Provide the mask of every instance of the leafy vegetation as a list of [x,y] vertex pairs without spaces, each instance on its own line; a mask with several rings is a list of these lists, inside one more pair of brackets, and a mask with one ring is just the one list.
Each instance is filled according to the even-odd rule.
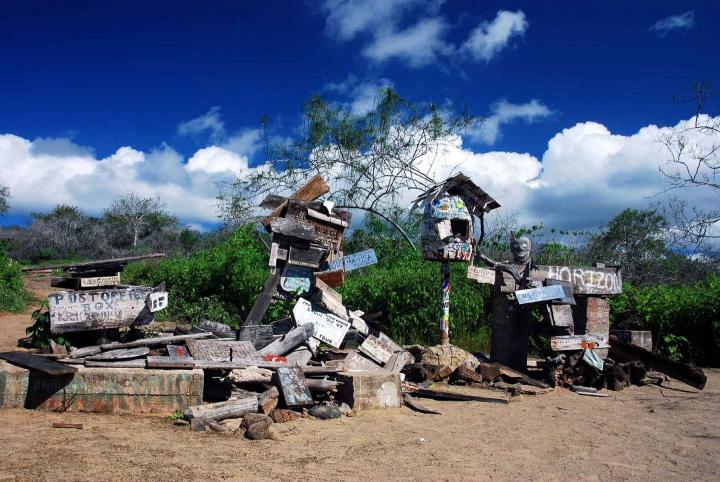
[[29,300],[29,295],[24,286],[19,263],[12,261],[0,248],[0,311],[20,312],[24,310]]

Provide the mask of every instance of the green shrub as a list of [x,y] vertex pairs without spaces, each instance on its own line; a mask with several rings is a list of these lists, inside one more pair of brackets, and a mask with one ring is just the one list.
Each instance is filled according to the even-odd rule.
[[20,312],[25,309],[29,300],[29,295],[24,286],[20,265],[13,261],[0,252],[0,311]]
[[611,297],[611,313],[615,319],[637,318],[649,330],[653,332],[653,340],[659,352],[674,359],[706,366],[720,366],[720,276],[713,275],[700,282],[679,286],[658,285],[645,287],[636,287],[628,284],[624,285],[622,295]]

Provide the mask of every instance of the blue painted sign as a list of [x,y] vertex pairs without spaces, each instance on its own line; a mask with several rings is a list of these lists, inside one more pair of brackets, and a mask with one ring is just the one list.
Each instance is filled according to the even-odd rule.
[[551,285],[542,287],[515,291],[516,298],[519,304],[526,304],[563,298],[565,297],[565,293],[561,285]]
[[328,263],[328,270],[331,271],[342,269],[345,271],[349,271],[375,264],[378,262],[374,248],[360,252],[333,260]]

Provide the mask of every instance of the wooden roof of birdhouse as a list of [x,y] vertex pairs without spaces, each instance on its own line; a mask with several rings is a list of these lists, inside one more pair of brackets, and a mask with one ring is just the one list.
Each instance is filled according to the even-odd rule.
[[482,212],[488,212],[502,206],[498,202],[477,185],[467,176],[460,172],[455,175],[448,178],[442,182],[435,185],[426,191],[413,202],[414,208],[427,201],[446,195],[454,195],[462,197],[471,213]]

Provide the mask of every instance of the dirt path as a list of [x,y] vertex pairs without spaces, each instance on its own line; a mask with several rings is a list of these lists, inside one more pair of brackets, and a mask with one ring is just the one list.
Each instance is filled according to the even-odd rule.
[[[323,480],[585,480],[720,480],[720,370],[708,370],[709,380],[706,389],[698,395],[654,387],[633,387],[606,398],[583,397],[562,389],[543,396],[514,398],[509,405],[475,403],[422,401],[444,413],[439,416],[417,414],[405,409],[360,412],[357,417],[328,421],[302,420],[282,425],[285,435],[282,441],[249,441],[232,434],[197,433],[175,426],[166,418],[42,412],[22,410],[0,410],[0,438],[2,445],[0,480]],[[84,430],[51,429],[54,420],[84,424]],[[0,324],[4,329],[16,325],[3,315]]]

